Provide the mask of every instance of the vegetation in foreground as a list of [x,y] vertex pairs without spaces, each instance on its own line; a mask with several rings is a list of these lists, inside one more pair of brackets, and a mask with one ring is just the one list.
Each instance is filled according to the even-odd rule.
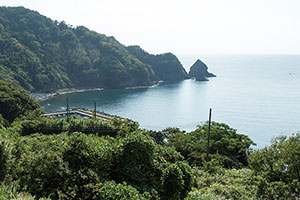
[[281,137],[274,139],[270,146],[259,150],[251,150],[250,146],[254,144],[247,136],[240,134],[226,124],[213,122],[211,132],[211,152],[209,161],[206,160],[206,140],[207,124],[199,125],[196,130],[188,133],[177,128],[170,128],[160,131],[143,130],[139,128],[138,123],[114,119],[111,123],[93,119],[89,120],[78,119],[73,117],[66,119],[47,119],[38,117],[42,111],[38,104],[29,98],[25,92],[17,89],[6,83],[0,82],[0,102],[1,106],[0,129],[0,199],[152,199],[184,199],[188,200],[203,199],[299,199],[300,195],[300,134],[296,134],[290,137]]

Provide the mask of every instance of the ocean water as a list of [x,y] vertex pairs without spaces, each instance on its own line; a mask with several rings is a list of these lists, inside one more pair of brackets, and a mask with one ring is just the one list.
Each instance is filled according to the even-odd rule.
[[[40,103],[46,112],[66,110],[66,98],[69,98],[70,107],[80,107],[92,109],[96,100],[98,110],[139,121],[141,128],[160,130],[169,127],[178,127],[187,131],[193,131],[197,125],[202,124],[208,119],[209,108],[212,108],[212,120],[225,123],[236,129],[238,133],[246,134],[258,145],[254,148],[260,148],[270,144],[271,139],[280,135],[291,135],[300,131],[300,55],[219,55],[217,56],[203,56],[199,57],[217,77],[204,82],[199,82],[192,80],[188,80],[177,82],[167,82],[150,88],[128,89],[116,89],[97,91],[92,91],[60,95]],[[189,56],[180,56],[180,60],[187,69],[196,61],[197,57]]]

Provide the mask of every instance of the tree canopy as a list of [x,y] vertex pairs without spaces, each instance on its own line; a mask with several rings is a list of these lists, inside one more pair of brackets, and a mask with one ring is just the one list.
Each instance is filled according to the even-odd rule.
[[253,169],[256,175],[263,177],[258,179],[259,191],[259,195],[264,198],[269,199],[298,199],[300,195],[300,132],[289,137],[281,136],[274,139],[273,140],[271,145],[259,150],[257,150],[251,155],[250,159],[250,163],[251,169]]
[[41,114],[42,110],[37,102],[30,98],[26,91],[22,90],[24,89],[19,89],[15,87],[11,84],[0,80],[0,125],[2,124],[3,125],[8,124],[4,121],[12,122],[17,118],[22,116],[31,115],[29,114],[37,115]]
[[[125,125],[118,129],[121,131],[119,135],[115,137],[106,136],[100,132],[97,134],[87,134],[76,132],[64,132],[57,134],[51,134],[45,135],[38,132],[26,136],[22,136],[18,133],[21,129],[16,127],[12,127],[6,130],[0,130],[0,181],[5,184],[13,182],[18,183],[18,191],[28,192],[37,198],[48,197],[52,199],[125,199],[130,197],[137,199],[182,199],[186,197],[192,186],[192,178],[191,169],[187,163],[185,163],[182,156],[172,148],[163,147],[154,142],[152,138],[142,133],[140,129],[128,131]],[[126,136],[122,135],[126,132]]]
[[[242,134],[238,134],[236,130],[223,123],[212,122],[211,126],[210,149],[210,155],[213,159],[213,157],[218,156],[222,161],[224,167],[231,168],[233,167],[238,168],[248,165],[248,155],[250,150],[250,146],[255,144],[248,136]],[[179,152],[188,160],[190,164],[201,165],[206,155],[207,149],[207,141],[208,125],[207,123],[203,125],[199,125],[197,129],[189,133],[187,133],[178,129],[167,129],[163,131],[168,133],[166,145],[175,147],[175,149]]]

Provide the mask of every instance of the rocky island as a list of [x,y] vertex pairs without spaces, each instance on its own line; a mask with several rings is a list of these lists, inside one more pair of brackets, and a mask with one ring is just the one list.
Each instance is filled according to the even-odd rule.
[[200,60],[198,59],[191,67],[189,73],[190,78],[194,78],[198,81],[207,81],[209,77],[215,77],[217,76],[212,73],[208,72],[208,68],[207,65]]

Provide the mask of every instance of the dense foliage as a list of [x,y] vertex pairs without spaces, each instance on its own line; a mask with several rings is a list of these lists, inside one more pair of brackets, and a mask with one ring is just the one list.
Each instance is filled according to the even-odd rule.
[[3,118],[1,114],[0,115],[0,129],[8,126],[9,124],[9,122],[7,120]]
[[2,126],[6,126],[8,125],[7,121],[10,122],[14,121],[17,118],[22,116],[31,115],[37,115],[41,114],[42,111],[38,103],[31,99],[28,94],[24,90],[16,88],[10,84],[0,80],[0,127]]
[[[140,59],[134,54],[130,53],[126,47],[118,42],[114,37],[110,37],[91,31],[84,27],[80,26],[75,28],[63,22],[52,21],[36,12],[20,7],[0,7],[0,79],[22,87],[27,90],[32,91],[54,91],[58,89],[69,87],[84,88],[98,87],[111,88],[121,87],[142,86],[150,85],[160,80],[181,80],[187,77],[184,69],[176,57],[171,54],[164,54],[156,56],[149,55],[150,59],[146,62]],[[171,77],[165,77],[165,72],[170,73]],[[162,66],[160,70],[160,63]]]
[[192,200],[201,199],[205,200],[222,199],[300,199],[300,133],[288,137],[282,136],[274,139],[271,145],[260,150],[250,151],[250,145],[255,144],[246,136],[238,133],[227,125],[222,123],[212,122],[209,161],[205,159],[206,151],[208,124],[199,125],[196,130],[188,133],[177,128],[168,128],[162,131],[141,130],[137,122],[118,119],[113,119],[109,122],[96,119],[80,119],[73,117],[63,119],[43,118],[37,117],[41,110],[37,103],[28,96],[24,90],[20,90],[4,82],[0,82],[1,107],[0,122],[0,199],[109,199],[180,200]]
[[[227,125],[223,123],[212,122],[211,126],[210,149],[210,157],[212,158],[217,157],[221,160],[224,167],[229,168],[233,167],[238,168],[249,165],[247,160],[250,149],[250,146],[254,144],[252,140],[248,136],[241,134],[236,133],[236,130],[231,128]],[[168,135],[166,145],[175,147],[176,150],[181,153],[190,164],[199,166],[203,165],[205,158],[207,150],[207,139],[208,125],[207,123],[203,125],[199,125],[198,128],[194,131],[187,133],[178,129],[167,129],[163,131]]]
[[[39,198],[44,197],[49,197],[53,199],[97,199],[110,193],[114,195],[143,195],[148,200],[150,196],[156,199],[183,199],[188,193],[191,188],[191,169],[183,160],[179,153],[169,148],[162,147],[157,144],[149,137],[137,131],[129,133],[124,137],[117,137],[115,138],[107,136],[100,137],[96,135],[87,135],[82,133],[74,132],[68,134],[64,133],[49,135],[34,134],[27,136],[19,136],[16,127],[0,131],[1,143],[1,149],[0,153],[1,163],[1,179],[4,183],[17,182],[19,191],[27,192]],[[121,190],[125,194],[113,194],[116,190]]]
[[183,80],[188,78],[188,75],[176,56],[170,53],[168,53],[157,55],[153,55],[146,52],[138,46],[130,46],[126,48],[131,54],[135,55],[138,59],[147,64],[151,65],[154,72],[156,76],[158,76],[160,80],[169,81]]
[[268,199],[300,199],[300,135],[299,133],[287,138],[286,136],[282,136],[274,139],[271,145],[260,150],[255,151],[250,158],[250,165],[256,174],[262,177],[262,178],[258,180],[259,190],[258,192],[261,197]]
[[[176,150],[167,146],[173,146],[184,154],[190,148],[190,152],[201,149],[201,133],[207,132],[206,125],[199,126],[196,130],[190,133],[186,133],[176,128],[170,128],[160,132],[141,130],[136,122],[117,120],[108,123],[93,119],[88,120],[75,118],[63,119],[42,119],[20,121],[12,126],[0,129],[0,184],[0,197],[7,198],[13,194],[20,197],[24,196],[29,199],[37,198],[64,199],[181,199],[191,200],[200,199],[208,200],[219,199],[296,199],[300,197],[299,186],[299,165],[300,133],[289,138],[281,137],[274,140],[271,146],[254,152],[250,157],[250,169],[245,168],[239,159],[241,154],[232,152],[234,146],[235,138],[231,135],[236,131],[224,124],[213,123],[213,132],[222,135],[223,141],[212,139],[212,152],[214,148],[221,151],[210,157],[210,161],[187,154],[186,159],[195,166],[192,170]],[[229,159],[243,169],[224,169],[224,158]],[[198,136],[198,143],[182,135]],[[69,128],[75,127],[85,133],[75,132]],[[114,137],[109,136],[108,129],[115,131]],[[97,130],[95,124],[106,128]],[[24,126],[28,132],[24,133]],[[243,146],[241,142],[236,146]],[[245,145],[250,141],[245,140]],[[222,131],[226,132],[227,136]]]
[[[33,120],[24,120],[19,123],[19,134],[23,136],[28,135],[35,133],[39,133],[47,135],[52,134],[58,134],[62,132],[80,132],[88,134],[104,135],[115,136],[120,129],[118,126],[119,119],[115,119],[111,122],[104,121],[97,119],[90,120],[80,119],[75,118],[77,117],[72,117],[66,120],[64,119],[49,118],[49,119],[45,118],[41,118]],[[122,121],[123,126],[135,126],[135,122]]]
[[[253,171],[245,168],[241,169],[225,169],[218,165],[218,164],[214,162],[208,165],[212,165],[203,169],[197,168],[193,169],[194,174],[196,181],[195,186],[186,199],[187,200],[229,200],[258,200],[257,193],[258,187],[255,183],[255,179],[253,175]],[[211,171],[209,170],[214,169]]]

